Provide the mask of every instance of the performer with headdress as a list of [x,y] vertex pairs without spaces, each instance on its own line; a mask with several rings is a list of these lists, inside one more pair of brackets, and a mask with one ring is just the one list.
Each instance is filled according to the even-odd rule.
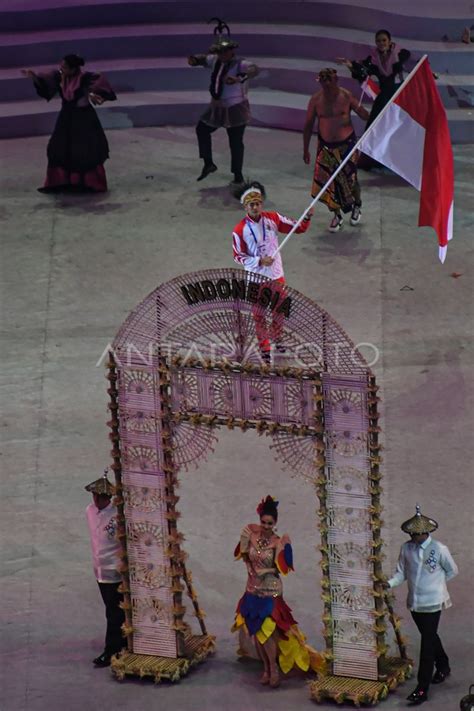
[[291,543],[287,534],[280,537],[275,532],[278,516],[278,501],[268,496],[261,501],[256,510],[260,520],[260,524],[249,524],[243,528],[239,542],[234,552],[235,558],[245,561],[248,575],[246,589],[237,606],[235,621],[232,630],[241,630],[254,638],[257,653],[264,667],[261,683],[276,687],[280,684],[280,670],[285,674],[295,666],[304,671],[322,671],[324,667],[323,659],[319,653],[306,644],[305,638],[299,629],[290,609],[283,598],[281,577],[294,569]]
[[69,54],[64,56],[58,69],[49,72],[37,74],[31,70],[22,70],[23,74],[32,79],[38,95],[48,101],[58,94],[62,100],[62,107],[47,148],[48,166],[44,185],[39,192],[54,192],[65,190],[92,192],[106,192],[107,184],[104,163],[109,156],[109,146],[104,132],[96,112],[91,104],[100,105],[107,101],[114,101],[117,97],[107,81],[102,75],[81,70],[85,63],[83,58],[75,54]]
[[[458,569],[447,547],[430,536],[438,527],[437,522],[421,514],[420,508],[417,504],[415,515],[401,525],[401,530],[410,535],[410,540],[402,545],[395,574],[387,583],[387,587],[396,587],[406,580],[408,585],[407,606],[421,635],[421,643],[418,674],[418,683],[416,689],[407,697],[412,705],[419,705],[427,700],[430,683],[438,684],[443,682],[450,673],[449,660],[437,632],[441,611],[451,606],[451,602],[446,583],[458,574]],[[433,676],[434,666],[436,670]]]
[[117,530],[117,508],[110,502],[116,490],[108,480],[106,468],[103,476],[86,486],[85,490],[93,494],[93,502],[87,506],[86,511],[91,543],[94,568],[96,578],[105,607],[107,623],[104,651],[92,663],[98,667],[105,667],[110,665],[111,657],[122,649],[124,643],[121,628],[125,620],[124,613],[120,606],[124,596],[118,590],[121,578],[118,568],[120,561],[121,546],[116,536]]
[[[365,120],[370,116],[365,108],[359,105],[355,97],[348,91],[338,86],[337,70],[328,67],[320,71],[318,77],[321,89],[312,96],[308,105],[303,135],[304,150],[303,159],[306,164],[310,163],[309,148],[315,120],[318,119],[318,143],[311,194],[315,197],[346,156],[354,147],[357,141],[351,119],[351,110]],[[335,178],[321,198],[334,215],[329,226],[329,232],[336,232],[341,229],[344,221],[342,213],[351,213],[350,221],[351,225],[357,225],[361,218],[361,192],[357,177],[357,166],[358,152],[356,151]]]
[[[211,96],[211,102],[196,127],[199,149],[199,155],[204,161],[202,171],[197,180],[202,180],[218,169],[213,161],[211,134],[220,127],[226,128],[231,152],[231,171],[234,176],[233,182],[237,184],[243,182],[243,169],[244,147],[243,139],[245,128],[250,120],[250,109],[247,96],[249,79],[256,77],[259,71],[257,65],[234,55],[239,43],[220,33],[209,49],[209,54],[195,54],[188,57],[189,66],[201,66],[211,68],[211,80],[209,89]],[[219,21],[215,34],[225,28],[230,32],[226,24]]]
[[[278,247],[278,233],[288,234],[297,222],[275,211],[263,211],[263,203],[266,196],[264,186],[256,180],[239,186],[234,193],[240,200],[247,215],[233,229],[233,259],[247,271],[264,275],[272,280],[272,290],[283,293],[285,282],[281,254],[275,253]],[[271,341],[275,344],[277,351],[284,352],[284,347],[281,342],[284,315],[273,311],[271,329],[266,328],[266,310],[256,304],[253,311],[257,336],[262,359],[269,364],[271,360]],[[309,226],[313,210],[311,209],[296,230],[297,233],[304,233]]]

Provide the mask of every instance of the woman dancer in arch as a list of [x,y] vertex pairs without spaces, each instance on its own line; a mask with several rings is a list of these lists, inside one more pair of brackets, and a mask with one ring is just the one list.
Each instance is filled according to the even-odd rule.
[[306,672],[310,669],[322,671],[324,667],[323,659],[319,653],[306,644],[305,638],[299,629],[290,609],[283,598],[281,576],[294,569],[291,543],[288,535],[278,536],[275,531],[278,515],[278,502],[269,495],[256,508],[260,520],[260,524],[249,524],[243,528],[239,542],[234,553],[236,559],[241,559],[245,562],[248,575],[246,589],[237,606],[236,615],[232,631],[243,630],[254,638],[257,653],[264,667],[261,683],[276,688],[280,683],[280,670],[286,673],[296,666]]
[[38,95],[48,101],[58,93],[62,100],[62,107],[47,148],[48,166],[44,185],[39,192],[56,192],[64,190],[83,192],[107,192],[107,184],[104,163],[109,156],[109,148],[107,140],[96,112],[91,104],[100,105],[106,101],[114,101],[116,96],[106,79],[99,74],[83,71],[84,59],[76,54],[67,54],[61,61],[59,68],[50,72],[37,74],[31,70],[22,70],[23,74],[32,79]]

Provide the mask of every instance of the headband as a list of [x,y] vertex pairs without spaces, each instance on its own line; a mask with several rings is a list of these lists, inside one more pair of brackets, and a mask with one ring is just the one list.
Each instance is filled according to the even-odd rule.
[[257,201],[263,202],[263,197],[262,193],[259,189],[255,187],[251,187],[244,192],[239,200],[244,207],[254,200],[259,200]]

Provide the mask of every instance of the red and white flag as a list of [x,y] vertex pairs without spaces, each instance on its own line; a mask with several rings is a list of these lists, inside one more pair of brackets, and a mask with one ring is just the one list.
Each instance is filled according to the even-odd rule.
[[367,77],[361,85],[362,91],[367,94],[373,101],[380,92],[380,89],[377,83],[373,81],[370,77]]
[[453,155],[446,113],[434,81],[429,62],[425,58],[378,118],[362,138],[358,148],[398,174],[420,191],[419,226],[432,226],[438,235],[440,261],[445,261],[448,241],[453,237],[453,207],[454,185]]

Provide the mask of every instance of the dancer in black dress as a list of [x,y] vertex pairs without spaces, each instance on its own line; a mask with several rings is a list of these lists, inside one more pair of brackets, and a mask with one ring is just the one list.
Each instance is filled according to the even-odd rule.
[[23,74],[32,79],[38,95],[49,101],[58,93],[62,100],[62,107],[47,148],[48,166],[44,186],[38,189],[42,192],[52,192],[66,190],[84,192],[106,192],[107,184],[104,163],[109,156],[109,148],[107,140],[96,112],[91,104],[97,105],[116,99],[116,95],[104,77],[99,74],[82,70],[84,59],[74,54],[68,54],[62,59],[59,69],[44,73],[36,73],[31,70],[22,70]]

